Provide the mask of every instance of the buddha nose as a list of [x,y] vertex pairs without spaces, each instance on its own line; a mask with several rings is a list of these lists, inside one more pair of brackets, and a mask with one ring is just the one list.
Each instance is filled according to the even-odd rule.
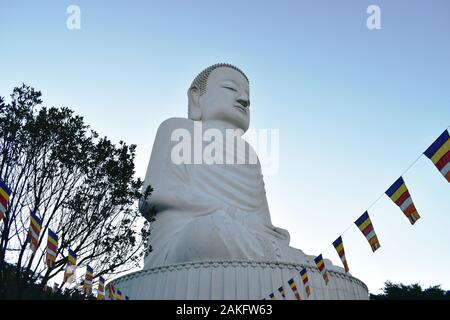
[[249,107],[250,103],[250,101],[245,99],[238,99],[237,102],[241,105],[246,108]]

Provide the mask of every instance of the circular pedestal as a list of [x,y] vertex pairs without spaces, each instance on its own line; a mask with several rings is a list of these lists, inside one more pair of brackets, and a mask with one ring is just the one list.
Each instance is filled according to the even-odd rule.
[[307,298],[299,273],[304,266],[299,264],[264,262],[232,261],[213,261],[209,262],[185,263],[155,268],[132,273],[110,282],[131,299],[171,299],[182,300],[186,299],[195,300],[233,300],[237,299],[244,300],[253,300],[270,299],[269,294],[274,292],[276,299],[283,299],[277,289],[283,287],[287,299],[295,299],[293,292],[289,286],[288,281],[293,278],[302,299],[322,300],[327,299],[349,299],[368,300],[368,289],[364,283],[344,272],[333,270],[328,270],[330,280],[327,286],[315,266],[307,266],[311,296]]

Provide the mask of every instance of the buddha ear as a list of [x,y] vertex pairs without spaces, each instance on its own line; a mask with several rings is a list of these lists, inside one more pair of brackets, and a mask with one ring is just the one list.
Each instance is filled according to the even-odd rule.
[[195,121],[200,121],[202,118],[202,114],[199,101],[200,97],[200,92],[198,88],[196,87],[191,87],[188,91],[188,118]]

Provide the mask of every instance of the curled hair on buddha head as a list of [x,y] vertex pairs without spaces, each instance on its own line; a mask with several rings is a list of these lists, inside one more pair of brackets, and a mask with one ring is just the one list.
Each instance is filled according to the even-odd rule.
[[[199,96],[203,95],[206,91],[207,86],[207,82],[211,72],[218,68],[222,67],[226,67],[231,68],[237,71],[243,75],[248,82],[249,82],[248,78],[243,71],[238,68],[237,67],[227,63],[218,63],[208,67],[198,74],[193,81],[190,86],[188,90],[188,95],[192,88],[196,88],[199,92]],[[189,102],[188,109],[188,118],[195,120],[201,120],[201,115],[197,112],[193,110]]]
[[224,63],[218,63],[208,67],[198,74],[194,80],[193,81],[189,89],[195,87],[200,91],[200,95],[202,95],[206,92],[207,82],[208,78],[212,71],[220,67],[228,67],[234,69],[239,72],[246,78],[247,82],[249,82],[248,78],[247,77],[243,71],[236,67],[230,64]]

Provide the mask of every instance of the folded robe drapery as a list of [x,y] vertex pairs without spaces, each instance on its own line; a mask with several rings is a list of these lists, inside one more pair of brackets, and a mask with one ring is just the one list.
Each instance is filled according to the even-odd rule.
[[[140,209],[144,216],[154,213],[149,242],[153,250],[146,256],[144,268],[154,267],[184,262],[216,260],[241,260],[274,261],[305,263],[306,257],[302,251],[289,246],[289,232],[272,225],[259,161],[254,164],[175,164],[171,158],[172,148],[181,141],[172,141],[172,133],[177,129],[183,129],[190,133],[192,149],[194,144],[194,121],[188,119],[172,118],[162,123],[158,129],[144,183],[144,189],[150,184],[154,190],[148,200],[140,202]],[[217,150],[223,150],[223,143],[216,141]],[[203,130],[208,129],[208,123],[196,122],[203,125]],[[245,141],[247,157],[251,147]],[[204,142],[203,147],[211,143]]]

